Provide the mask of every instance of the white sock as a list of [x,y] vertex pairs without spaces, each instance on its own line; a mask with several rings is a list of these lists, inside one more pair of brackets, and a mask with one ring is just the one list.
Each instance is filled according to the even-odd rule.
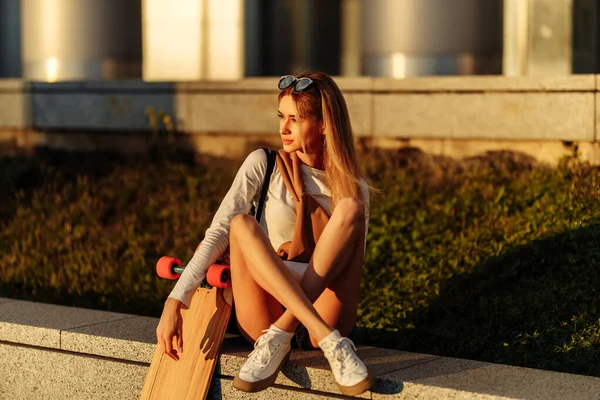
[[281,329],[272,324],[269,329],[270,331],[274,331],[279,336],[286,339],[286,340],[290,340],[293,338],[294,334],[294,332],[288,332]]
[[318,342],[319,348],[325,342],[333,340],[338,341],[342,339],[342,337],[338,330],[335,330],[332,332],[320,341]]

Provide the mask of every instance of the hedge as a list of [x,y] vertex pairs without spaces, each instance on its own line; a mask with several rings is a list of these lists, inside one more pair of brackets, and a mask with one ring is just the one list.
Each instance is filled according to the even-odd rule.
[[[361,153],[361,162],[377,191],[372,196],[370,229],[358,315],[358,328],[353,335],[355,342],[404,350],[591,375],[600,376],[600,173],[598,168],[580,161],[576,149],[553,168],[521,154],[500,151],[461,161],[426,155],[415,149],[395,151],[373,150]],[[187,261],[201,238],[242,160],[231,162],[209,158],[197,164],[182,155],[128,158],[109,154],[75,154],[41,151],[34,157],[0,157],[0,296],[155,316],[159,316],[162,304],[174,283],[156,278],[153,265],[161,254],[175,254]]]

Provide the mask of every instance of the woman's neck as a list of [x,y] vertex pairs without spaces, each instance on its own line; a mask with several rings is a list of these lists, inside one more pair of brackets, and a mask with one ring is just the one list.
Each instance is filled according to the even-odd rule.
[[322,153],[307,154],[297,150],[297,154],[301,162],[310,167],[322,170],[324,170],[324,165],[323,160]]

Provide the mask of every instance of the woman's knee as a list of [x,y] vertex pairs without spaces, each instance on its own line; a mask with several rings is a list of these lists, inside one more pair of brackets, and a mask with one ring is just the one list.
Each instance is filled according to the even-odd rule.
[[334,213],[340,214],[342,220],[347,224],[364,224],[365,216],[365,207],[362,202],[355,198],[342,198],[338,203],[335,209]]
[[230,234],[234,234],[245,233],[253,229],[258,225],[253,217],[247,214],[236,214],[230,222]]

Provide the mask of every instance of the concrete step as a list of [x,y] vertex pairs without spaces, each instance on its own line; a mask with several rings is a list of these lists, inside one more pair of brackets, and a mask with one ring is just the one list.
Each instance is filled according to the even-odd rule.
[[[0,368],[4,375],[0,383],[0,398],[12,398],[138,399],[155,347],[155,331],[158,320],[153,318],[0,298]],[[600,399],[600,378],[560,373],[364,346],[359,348],[359,354],[377,378],[373,391],[362,394],[362,398],[385,399]],[[279,375],[274,387],[255,394],[242,393],[232,388],[231,383],[252,347],[238,337],[230,336],[225,339],[211,390],[211,399],[344,398],[335,385],[327,363],[320,350],[304,351],[294,350],[289,362]]]

